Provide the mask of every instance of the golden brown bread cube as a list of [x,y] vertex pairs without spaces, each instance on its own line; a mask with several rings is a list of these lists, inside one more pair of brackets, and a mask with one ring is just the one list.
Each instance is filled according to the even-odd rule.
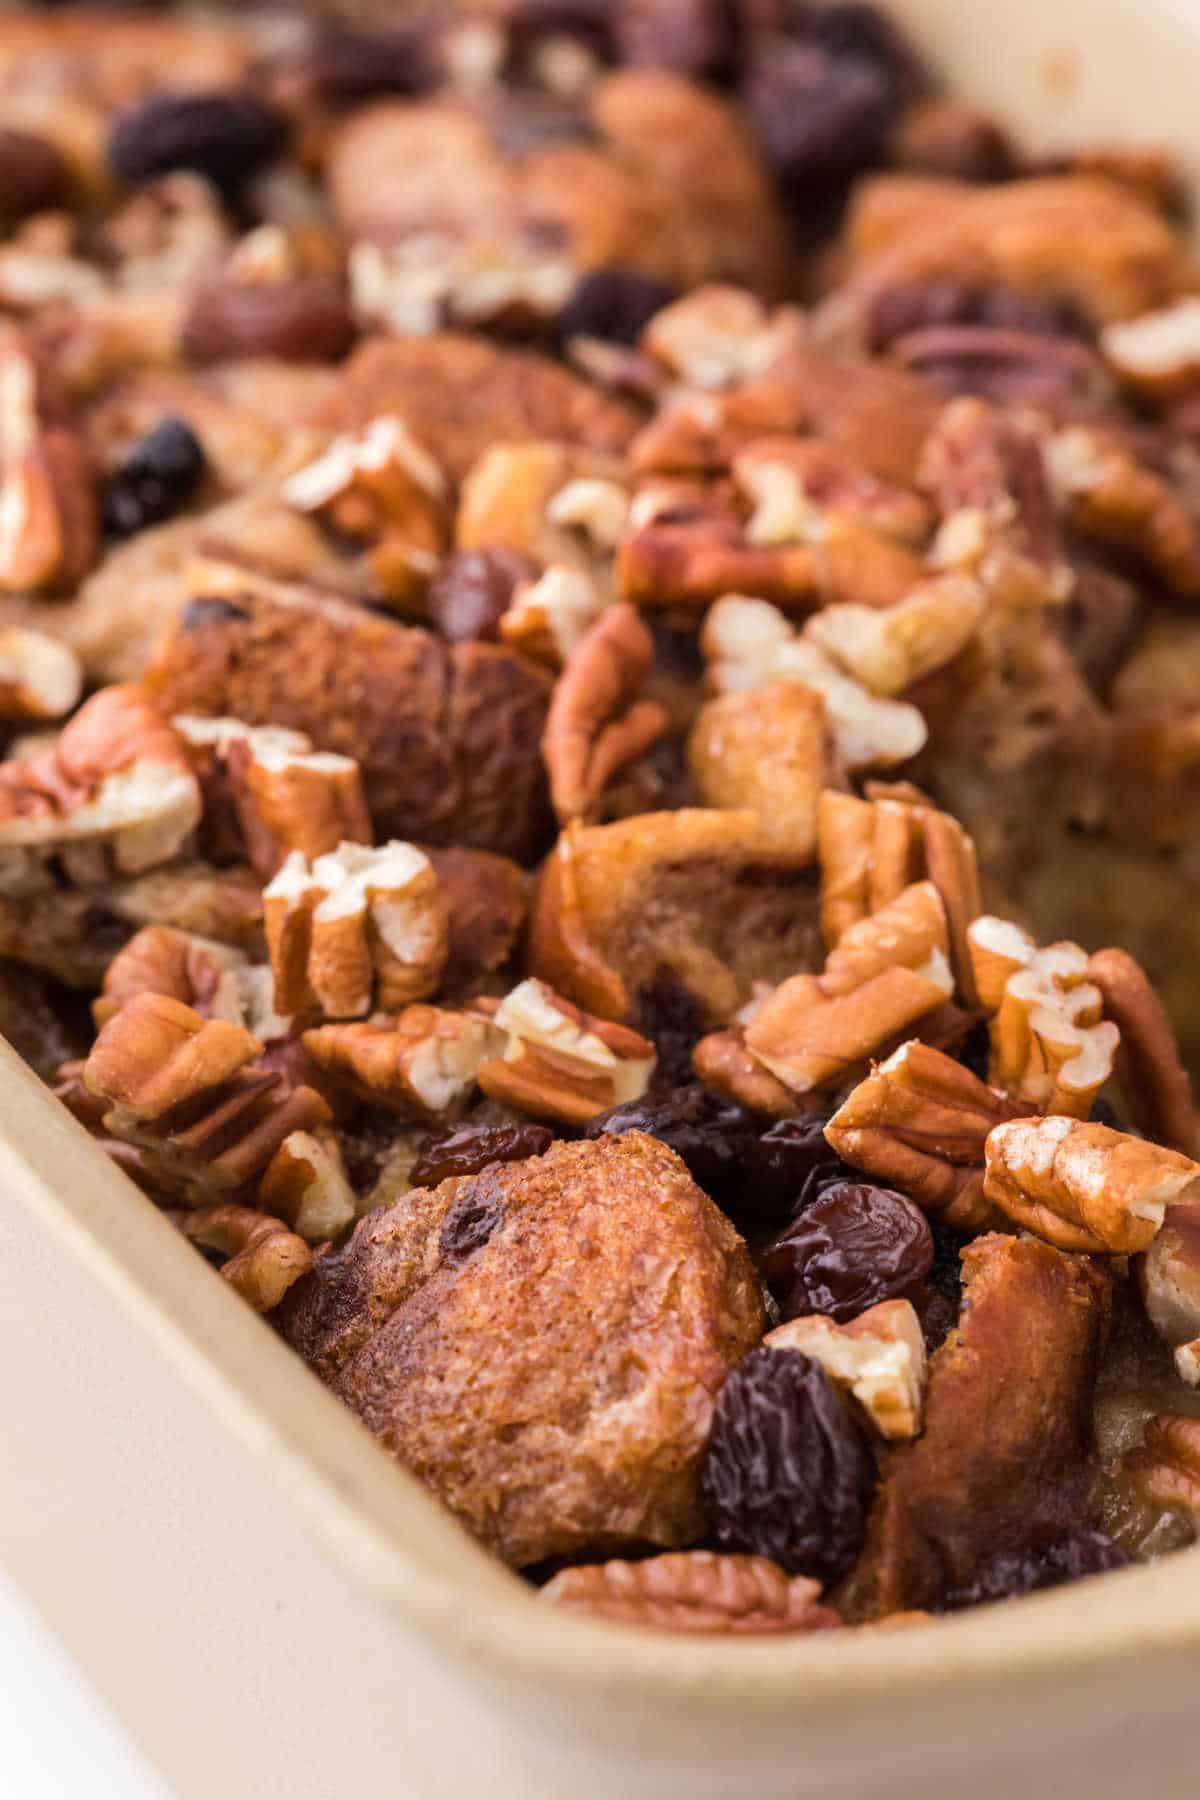
[[455,843],[528,860],[543,841],[548,807],[539,747],[551,683],[546,673],[504,647],[471,642],[451,646],[429,633],[320,596],[273,597],[248,592],[243,598],[193,602],[147,672],[149,687],[164,712],[230,716],[251,724],[284,725],[307,733],[316,748],[352,756],[360,763],[377,836],[437,844]]
[[704,1531],[697,1475],[715,1398],[730,1369],[758,1341],[765,1321],[749,1258],[741,1238],[664,1145],[636,1131],[619,1138],[557,1144],[543,1157],[419,1190],[363,1221],[345,1248],[327,1253],[281,1309],[283,1334],[397,1458],[429,1485],[470,1529],[514,1567],[558,1555],[603,1554],[638,1545],[684,1546]]
[[1031,1239],[994,1234],[973,1241],[963,1254],[966,1293],[960,1324],[931,1361],[923,1437],[892,1454],[876,1497],[863,1556],[841,1596],[838,1607],[851,1620],[872,1619],[895,1611],[934,1607],[972,1580],[979,1565],[998,1553],[1032,1550],[1087,1522],[1092,1472],[1091,1406],[1111,1308],[1111,1280],[1098,1264]]

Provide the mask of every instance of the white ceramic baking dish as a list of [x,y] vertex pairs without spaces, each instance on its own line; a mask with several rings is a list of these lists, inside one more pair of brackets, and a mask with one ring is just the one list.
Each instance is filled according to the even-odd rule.
[[[6,1049],[0,1044],[0,1556],[186,1800],[421,1800],[464,1795],[619,1800],[901,1800],[968,1783],[973,1800],[1014,1795],[1179,1798],[1194,1793],[1200,1668],[1200,1554],[924,1628],[753,1642],[690,1641],[596,1625],[555,1612],[477,1548],[212,1274]],[[1106,136],[1171,141],[1199,175],[1200,2],[1184,0],[904,0],[899,9],[959,90],[998,108],[1041,143]]]

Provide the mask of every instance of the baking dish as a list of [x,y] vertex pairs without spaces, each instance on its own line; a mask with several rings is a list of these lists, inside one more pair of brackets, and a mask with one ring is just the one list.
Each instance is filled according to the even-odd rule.
[[[1022,1778],[1044,1793],[1181,1795],[1191,1787],[1193,1694],[1200,1671],[1200,1552],[1019,1605],[919,1629],[758,1643],[694,1643],[593,1625],[556,1613],[476,1548],[196,1258],[7,1050],[0,1054],[0,1340],[7,1372],[0,1553],[183,1796],[454,1796],[478,1786],[493,1795],[761,1797],[915,1795],[967,1775],[979,1796],[1008,1795]],[[903,13],[957,89],[997,108],[1037,142],[1103,137],[1168,139],[1188,162],[1193,57],[1200,57],[1200,9],[1164,4],[1147,13],[1125,0],[1071,0],[990,8],[955,0],[910,0]]]

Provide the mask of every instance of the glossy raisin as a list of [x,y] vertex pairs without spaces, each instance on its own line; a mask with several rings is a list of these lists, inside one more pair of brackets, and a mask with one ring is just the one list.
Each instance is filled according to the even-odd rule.
[[859,1174],[842,1161],[827,1142],[823,1133],[829,1115],[817,1112],[775,1122],[761,1134],[751,1159],[752,1181],[763,1199],[765,1210],[776,1213],[785,1208],[793,1215],[816,1200],[826,1187],[847,1180],[856,1181]]
[[933,1263],[934,1245],[928,1222],[918,1208],[902,1195],[873,1185],[841,1181],[827,1188],[766,1251],[763,1264],[767,1283],[785,1319],[820,1313],[845,1323],[881,1301],[899,1298],[918,1299]]
[[767,1556],[792,1573],[832,1582],[846,1573],[861,1550],[876,1470],[866,1436],[818,1363],[798,1352],[758,1349],[736,1367],[720,1392],[702,1468],[702,1493],[711,1533],[720,1549]]
[[1000,1552],[978,1567],[972,1581],[948,1594],[942,1606],[948,1611],[1015,1598],[1130,1565],[1133,1559],[1121,1546],[1100,1531],[1078,1531],[1033,1551]]
[[448,641],[497,640],[499,619],[510,605],[517,585],[537,574],[535,565],[520,552],[499,546],[488,549],[458,552],[447,559],[431,583],[426,600],[430,624]]
[[659,1087],[683,1086],[690,1082],[692,1070],[692,1053],[698,1041],[709,1029],[707,1016],[694,997],[670,970],[661,970],[639,992],[637,1004],[637,1028],[654,1043],[657,1059],[655,1080]]
[[553,1132],[529,1121],[515,1124],[495,1124],[463,1123],[433,1135],[424,1144],[412,1171],[413,1186],[432,1187],[449,1178],[475,1175],[491,1164],[521,1161],[543,1155],[553,1141]]
[[103,521],[110,536],[124,537],[170,518],[188,502],[204,473],[206,458],[198,438],[185,420],[174,416],[166,418],[132,448],[121,467],[109,482],[103,498]]
[[734,1101],[715,1094],[696,1083],[667,1092],[650,1092],[640,1099],[619,1106],[591,1120],[583,1132],[588,1139],[640,1130],[664,1143],[680,1157],[699,1186],[721,1205],[732,1199],[743,1181],[745,1164],[759,1132],[753,1116]]
[[557,332],[564,341],[579,336],[590,337],[630,345],[635,344],[654,315],[676,298],[676,290],[667,284],[619,264],[592,270],[581,278],[558,319]]
[[280,156],[287,142],[287,125],[282,116],[249,91],[230,89],[189,92],[160,92],[132,105],[117,116],[109,136],[108,155],[113,170],[124,182],[139,184],[178,170],[197,171],[227,193],[236,191],[260,168]]

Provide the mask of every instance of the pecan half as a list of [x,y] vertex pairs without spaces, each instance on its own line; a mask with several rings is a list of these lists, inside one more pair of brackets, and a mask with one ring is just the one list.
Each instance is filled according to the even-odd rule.
[[227,1202],[167,1215],[188,1240],[227,1256],[219,1273],[255,1312],[267,1314],[280,1304],[286,1294],[313,1266],[313,1255],[307,1244],[278,1219],[241,1205]]
[[777,1078],[799,1095],[834,1083],[949,997],[953,985],[946,956],[945,914],[932,883],[914,885],[887,908],[844,933],[820,977],[801,975],[786,981],[766,1001],[745,1030],[746,1047]]
[[665,1631],[757,1635],[836,1628],[842,1622],[832,1610],[818,1604],[821,1584],[803,1576],[792,1578],[767,1558],[703,1551],[665,1554],[638,1562],[613,1561],[564,1569],[540,1589],[540,1599],[619,1623],[650,1627]]
[[819,1314],[797,1318],[770,1332],[763,1342],[766,1348],[798,1351],[820,1363],[834,1383],[846,1389],[862,1407],[883,1438],[898,1442],[919,1436],[927,1372],[926,1355],[920,1322],[910,1300],[883,1301],[844,1325]]
[[1088,978],[1100,990],[1105,1014],[1118,1028],[1120,1036],[1116,1068],[1134,1123],[1150,1138],[1167,1143],[1191,1157],[1200,1156],[1200,1119],[1194,1101],[1191,1081],[1181,1059],[1175,1033],[1162,1002],[1141,966],[1122,949],[1105,949],[1089,957]]
[[647,1089],[656,1061],[653,1045],[628,1028],[591,1016],[556,994],[544,982],[531,978],[523,982],[500,1002],[475,1002],[494,1028],[507,1034],[502,1054],[483,1062],[476,1073],[479,1084],[491,1098],[538,1116],[578,1126],[613,1107],[640,1098]]
[[0,592],[17,593],[73,588],[93,560],[97,546],[99,513],[94,480],[82,443],[74,432],[58,424],[44,425],[39,412],[38,373],[33,360],[17,343],[0,346]]
[[1159,1414],[1150,1420],[1142,1440],[1126,1458],[1123,1467],[1130,1484],[1142,1498],[1158,1508],[1183,1514],[1200,1529],[1200,1419],[1183,1415]]
[[554,808],[562,824],[591,814],[612,776],[658,741],[669,725],[669,714],[659,702],[635,697],[654,662],[654,640],[631,606],[615,606],[607,610],[580,642],[555,687],[542,740],[542,752],[549,777]]
[[223,1019],[251,1030],[258,1037],[278,1034],[279,1020],[270,1031],[272,990],[270,971],[251,963],[247,955],[232,946],[168,926],[151,925],[137,932],[112,960],[105,973],[101,997],[93,1003],[93,1014],[98,1029],[139,994],[159,994],[180,1001],[204,1018]]
[[991,1129],[1013,1117],[1017,1109],[953,1059],[915,1039],[901,1046],[854,1089],[826,1125],[825,1138],[844,1160],[904,1194],[960,1232],[987,1230],[997,1216],[983,1195],[986,1140]]
[[1047,465],[1059,504],[1073,529],[1104,544],[1136,555],[1174,593],[1186,600],[1200,600],[1200,534],[1183,498],[1116,438],[1100,429],[1081,425],[1058,432],[1045,447]]
[[791,1089],[773,1075],[746,1048],[742,1029],[708,1034],[696,1044],[692,1054],[692,1067],[703,1084],[737,1101],[753,1112],[769,1117],[782,1119],[795,1116],[796,1098]]
[[1200,1207],[1190,1200],[1180,1204],[1167,1206],[1163,1225],[1139,1263],[1138,1278],[1148,1317],[1161,1338],[1174,1349],[1177,1372],[1191,1385],[1200,1385],[1200,1366],[1196,1363],[1200,1333]]
[[262,896],[267,940],[280,1008],[291,1014],[317,1007],[330,1018],[354,1018],[376,1007],[389,1012],[436,992],[450,951],[446,907],[428,857],[412,845],[394,842],[377,849],[349,843],[309,863],[300,852],[292,853]]
[[304,1032],[304,1048],[317,1066],[360,1097],[405,1117],[442,1122],[461,1113],[474,1089],[480,1065],[500,1048],[500,1037],[483,1013],[462,1012],[418,1004],[406,1008],[392,1021],[326,1025]]
[[175,856],[200,819],[200,792],[176,736],[135,687],[113,687],[102,690],[80,709],[51,749],[28,760],[0,764],[0,869],[9,892],[42,885],[46,860],[59,856],[74,879],[82,883],[102,881],[112,873],[137,873]]
[[1126,1254],[1147,1250],[1162,1226],[1167,1206],[1200,1197],[1200,1165],[1181,1154],[1106,1127],[1072,1118],[1020,1119],[994,1127],[986,1143],[985,1196],[1019,1224],[1061,1249]]

